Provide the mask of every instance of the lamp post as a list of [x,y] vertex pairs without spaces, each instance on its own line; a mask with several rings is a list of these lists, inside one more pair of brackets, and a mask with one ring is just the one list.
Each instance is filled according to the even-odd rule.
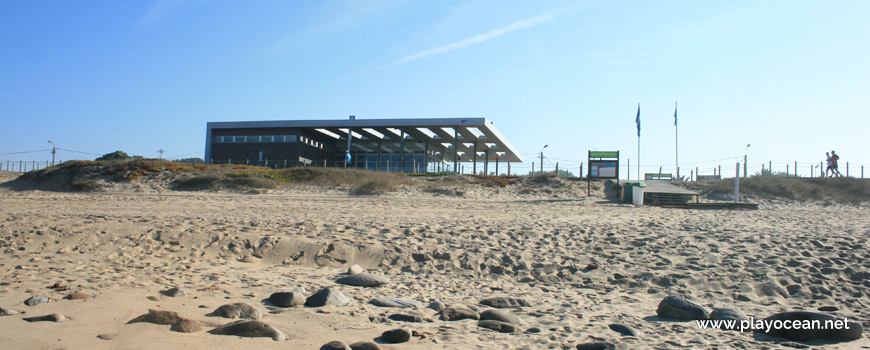
[[56,145],[53,141],[49,140],[48,141],[51,145],[52,143],[52,161],[51,165],[54,166],[55,164],[56,146]]
[[548,144],[547,144],[543,146],[540,152],[540,171],[543,175],[543,161],[544,157],[543,154],[543,149],[547,148],[548,146]]
[[744,162],[744,178],[748,177],[747,176],[747,167],[748,149],[750,146],[750,144],[747,144],[745,149]]

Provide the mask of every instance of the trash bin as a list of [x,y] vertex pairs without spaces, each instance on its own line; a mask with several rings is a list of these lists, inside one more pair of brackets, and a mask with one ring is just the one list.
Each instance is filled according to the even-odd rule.
[[642,181],[641,183],[633,184],[631,188],[632,188],[632,203],[635,205],[643,205],[644,191],[645,189],[645,185]]
[[633,186],[637,186],[643,183],[638,182],[628,182],[623,184],[620,195],[620,200],[624,203],[633,203]]

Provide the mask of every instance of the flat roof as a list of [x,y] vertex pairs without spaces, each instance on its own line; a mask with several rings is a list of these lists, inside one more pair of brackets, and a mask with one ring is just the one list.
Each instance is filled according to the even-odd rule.
[[307,129],[312,132],[319,132],[327,136],[347,140],[349,127],[354,140],[376,141],[380,140],[401,141],[403,132],[405,139],[429,142],[436,145],[440,145],[446,161],[452,161],[454,151],[458,156],[458,162],[473,162],[475,150],[478,162],[484,159],[485,154],[489,154],[491,162],[496,155],[499,161],[522,162],[523,158],[519,153],[498,131],[491,122],[484,118],[412,118],[408,119],[348,119],[326,120],[299,120],[207,122],[207,149],[211,143],[212,129],[277,128],[296,128]]

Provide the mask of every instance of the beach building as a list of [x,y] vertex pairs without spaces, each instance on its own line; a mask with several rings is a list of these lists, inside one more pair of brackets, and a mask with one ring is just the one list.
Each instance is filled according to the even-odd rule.
[[388,171],[420,172],[455,171],[461,163],[472,162],[472,171],[477,172],[478,163],[482,162],[482,170],[486,173],[489,163],[522,162],[522,157],[486,118],[361,119],[351,118],[339,120],[302,120],[211,122],[207,123],[205,162],[216,164],[243,164],[267,166],[277,168],[297,166],[345,167],[347,150],[351,154],[349,167]]

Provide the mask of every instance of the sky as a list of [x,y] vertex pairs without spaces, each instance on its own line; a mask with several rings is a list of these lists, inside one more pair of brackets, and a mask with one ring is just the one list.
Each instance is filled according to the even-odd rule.
[[[545,171],[558,167],[577,173],[589,150],[620,151],[623,173],[636,178],[639,157],[642,172],[674,172],[677,150],[682,175],[697,167],[706,176],[720,165],[725,176],[735,172],[735,163],[747,157],[751,174],[772,163],[776,172],[797,162],[801,175],[809,175],[810,167],[824,160],[826,151],[837,150],[842,170],[848,161],[854,177],[870,160],[867,137],[870,88],[870,1],[450,1],[393,0],[251,1],[161,0],[149,1],[45,1],[0,1],[0,162],[51,160],[49,139],[58,147],[58,160],[89,159],[118,150],[147,157],[183,158],[204,156],[206,122],[270,120],[419,118],[485,117],[522,153],[525,163],[512,165],[513,172],[527,172],[543,150]],[[639,105],[642,137],[638,140],[635,122]],[[678,131],[673,125],[677,107]]]

